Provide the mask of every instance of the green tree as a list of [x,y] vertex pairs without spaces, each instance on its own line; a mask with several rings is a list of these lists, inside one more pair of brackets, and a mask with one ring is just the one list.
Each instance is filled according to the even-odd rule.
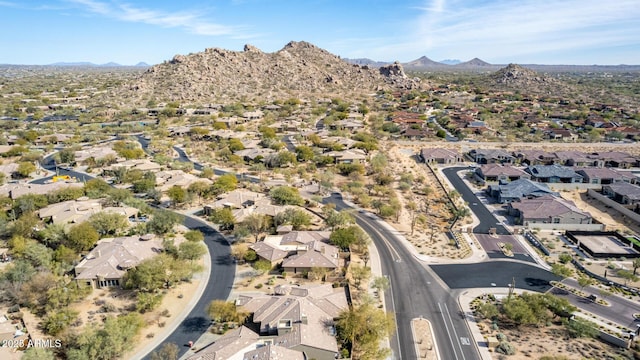
[[162,298],[162,294],[146,292],[138,292],[136,295],[136,310],[141,313],[145,313],[146,312],[151,311],[157,307],[161,302]]
[[97,179],[92,179],[86,182],[84,186],[84,190],[86,195],[91,198],[97,198],[102,197],[106,194],[111,190],[111,186],[103,180],[95,178]]
[[353,215],[347,210],[338,211],[332,210],[328,212],[325,218],[325,223],[330,227],[333,232],[338,228],[346,226],[355,223],[355,219]]
[[67,233],[66,246],[78,252],[86,251],[92,248],[96,243],[100,237],[99,234],[93,226],[88,222],[84,222],[77,225],[72,226]]
[[266,217],[261,214],[253,213],[246,217],[244,221],[243,220],[243,225],[254,235],[256,243],[258,241],[261,233],[268,228],[268,221]]
[[219,225],[220,230],[229,230],[233,229],[235,224],[236,220],[231,209],[226,207],[222,208],[218,208],[211,210],[211,214],[209,220],[214,223]]
[[395,326],[395,322],[392,315],[388,314],[369,303],[365,303],[358,306],[354,306],[340,313],[336,322],[337,337],[341,343],[343,348],[351,349],[351,358],[355,360],[370,359],[383,359],[390,355],[390,349],[381,347],[382,340],[390,336]]
[[17,168],[15,173],[22,178],[30,177],[29,176],[30,174],[36,171],[36,168],[34,164],[30,162],[20,162]]
[[295,151],[297,160],[303,162],[309,161],[314,159],[315,155],[315,153],[311,147],[306,145],[296,146]]
[[380,292],[386,291],[390,287],[390,283],[388,278],[384,276],[381,276],[374,278],[373,282],[372,287]]
[[131,349],[135,344],[134,340],[144,325],[144,321],[140,315],[135,313],[128,314],[116,317],[111,316],[107,317],[101,328],[95,327],[90,327],[86,329],[79,335],[71,340],[67,354],[67,359],[72,360],[83,360],[87,359],[98,360],[111,360],[121,358],[125,352]]
[[351,226],[346,228],[338,228],[331,232],[330,238],[330,242],[341,249],[349,249],[351,245],[357,241],[356,232],[357,226]]
[[360,289],[361,282],[366,281],[370,278],[371,274],[371,268],[366,266],[362,266],[352,265],[350,270],[351,272],[352,277],[354,281],[354,285],[359,289]]
[[588,286],[595,284],[595,280],[588,276],[583,275],[578,277],[578,283],[581,288],[582,289],[583,289]]
[[568,277],[572,275],[572,270],[563,265],[558,263],[555,263],[551,265],[551,269],[552,273],[563,278],[564,278]]
[[304,205],[304,200],[300,195],[298,189],[288,186],[278,186],[270,190],[269,194],[274,201],[278,204],[283,205]]
[[287,224],[292,225],[294,230],[301,230],[311,225],[311,217],[305,210],[293,208],[288,208],[282,212],[276,215],[274,219],[275,225],[279,226],[280,225]]
[[202,232],[198,230],[188,230],[184,235],[185,239],[189,241],[196,242],[200,242],[204,240],[204,236]]
[[218,177],[214,182],[211,188],[213,193],[217,195],[235,190],[238,186],[238,180],[236,175],[232,173],[227,173],[229,174],[224,174]]
[[570,262],[572,260],[572,256],[566,252],[559,255],[559,260],[562,264],[566,264]]
[[632,264],[633,270],[633,274],[636,275],[637,269],[640,268],[640,258],[634,258]]
[[129,226],[129,222],[126,216],[118,213],[110,212],[100,212],[91,216],[88,221],[100,235],[116,235],[122,232]]
[[153,212],[153,215],[150,221],[146,223],[147,231],[158,235],[162,235],[166,234],[172,230],[175,225],[179,223],[183,220],[183,216],[173,212],[165,210],[157,210]]
[[64,330],[72,323],[75,321],[79,313],[75,311],[68,309],[62,309],[54,312],[49,313],[44,320],[42,326],[46,333],[53,336],[60,334]]
[[625,280],[625,286],[627,285],[629,281],[634,282],[638,281],[638,276],[634,275],[632,271],[626,270],[618,270],[616,274],[620,277]]
[[187,196],[187,191],[183,188],[181,186],[175,185],[168,190],[167,194],[168,196],[171,200],[173,205],[176,206],[180,205],[186,202],[188,197]]
[[246,312],[238,311],[238,309],[234,302],[230,302],[222,300],[213,300],[209,305],[207,309],[207,313],[211,319],[217,322],[234,322],[241,323],[245,320],[248,315]]
[[164,343],[161,349],[154,351],[151,355],[151,360],[177,360],[179,356],[179,349],[177,345],[173,343]]
[[272,265],[271,264],[268,260],[267,260],[262,259],[258,260],[253,263],[253,267],[255,270],[261,274],[265,273],[271,270],[272,269]]
[[578,317],[574,317],[574,318],[565,322],[565,326],[569,335],[573,338],[587,337],[594,338],[599,334],[598,326],[592,322]]
[[193,262],[204,255],[208,251],[204,244],[200,242],[187,241],[182,243],[178,247],[178,253],[180,258]]

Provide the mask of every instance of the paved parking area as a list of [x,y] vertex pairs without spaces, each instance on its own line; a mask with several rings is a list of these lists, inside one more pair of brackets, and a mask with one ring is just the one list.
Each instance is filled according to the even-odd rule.
[[[511,235],[499,235],[475,234],[477,239],[487,254],[489,258],[511,258],[528,261],[535,262],[527,250],[515,236]],[[513,245],[512,251],[514,255],[513,257],[505,256],[497,243],[509,243]]]

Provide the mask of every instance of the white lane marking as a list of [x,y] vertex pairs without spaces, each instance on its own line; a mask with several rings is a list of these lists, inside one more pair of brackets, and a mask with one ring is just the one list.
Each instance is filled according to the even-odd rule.
[[447,332],[450,342],[454,351],[454,355],[456,360],[458,360],[458,356],[455,350],[455,345],[453,341],[453,337],[451,335],[448,324],[446,319],[442,308],[440,303],[438,303],[438,307],[439,309],[445,325],[445,328]]
[[[447,314],[452,326],[452,329],[454,333],[456,339],[458,339],[460,338],[459,337],[456,330],[452,319],[451,314],[446,304],[443,304],[445,308]],[[460,341],[458,340],[458,347],[460,351],[463,360],[465,359],[465,358]]]

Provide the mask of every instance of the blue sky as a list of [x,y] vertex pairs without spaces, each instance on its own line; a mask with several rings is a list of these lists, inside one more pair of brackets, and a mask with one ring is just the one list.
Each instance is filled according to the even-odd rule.
[[155,65],[176,55],[202,51],[206,48],[217,47],[232,50],[242,50],[244,44],[251,44],[266,52],[276,51],[292,40],[310,42],[341,57],[408,62],[424,55],[434,60],[457,59],[464,61],[477,57],[491,63],[588,64],[640,64],[640,0],[426,0],[213,0],[0,0],[0,21],[3,33],[0,37],[0,64],[47,64],[57,62],[89,61],[95,63],[115,62],[130,65],[143,61]]

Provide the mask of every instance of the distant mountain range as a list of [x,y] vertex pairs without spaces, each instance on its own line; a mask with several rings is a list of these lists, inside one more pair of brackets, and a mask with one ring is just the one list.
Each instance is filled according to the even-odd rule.
[[[97,64],[89,62],[55,62],[57,63],[48,64],[48,66],[60,66],[83,67],[131,67],[131,65],[124,65],[117,63],[113,62],[109,62],[104,64]],[[140,62],[132,67],[150,67],[150,65],[144,62]]]

